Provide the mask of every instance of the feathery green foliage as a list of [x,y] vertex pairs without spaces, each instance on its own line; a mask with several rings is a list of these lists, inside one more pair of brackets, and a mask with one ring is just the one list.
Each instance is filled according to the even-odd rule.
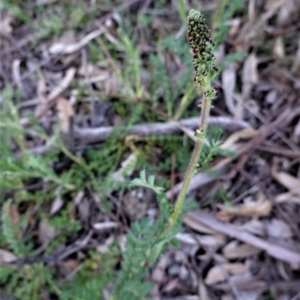
[[22,240],[17,236],[19,228],[19,224],[12,224],[12,221],[10,217],[9,210],[12,201],[10,200],[5,202],[2,208],[1,222],[2,224],[2,233],[5,239],[5,241],[9,246],[9,247],[17,257],[21,257],[27,254],[29,249],[24,244]]
[[147,294],[151,291],[152,285],[144,281],[144,278],[147,273],[147,267],[151,267],[165,250],[167,245],[173,240],[175,234],[182,230],[179,224],[166,230],[166,225],[172,213],[169,201],[166,197],[162,188],[156,185],[154,176],[151,176],[147,179],[144,171],[142,171],[139,178],[137,178],[132,181],[132,185],[144,186],[151,189],[156,193],[160,209],[160,214],[156,222],[152,225],[149,220],[145,219],[132,225],[131,231],[127,235],[127,242],[122,265],[122,269],[120,274],[113,294],[112,299],[130,299],[135,300],[142,299],[146,299]]
[[[188,45],[185,42],[183,38],[177,38],[172,35],[160,42],[158,48],[158,55],[150,55],[149,67],[152,71],[150,91],[152,96],[151,98],[154,108],[158,103],[161,98],[165,102],[167,107],[168,117],[172,117],[174,113],[174,109],[176,102],[180,95],[185,94],[189,90],[192,83],[192,63]],[[185,71],[176,72],[177,78],[173,74],[169,74],[163,54],[166,50],[174,55],[178,56],[186,68]]]
[[61,300],[74,300],[97,299],[104,299],[102,292],[113,279],[116,271],[114,269],[119,253],[118,247],[114,244],[109,247],[109,252],[103,254],[92,251],[89,254],[89,258],[85,261],[73,280],[65,283],[60,287],[60,291],[59,296]]
[[[235,0],[231,1],[226,0],[222,1],[218,1],[217,8],[214,18],[213,23],[213,38],[216,48],[216,50],[225,39],[231,27],[226,23],[239,11],[244,9],[245,5],[245,0]],[[225,56],[223,60],[218,63],[218,68],[223,71],[229,63],[234,62],[238,60],[244,59],[247,55],[247,53],[242,51],[238,51],[236,52],[230,53]]]
[[207,136],[206,135],[207,142],[203,146],[198,165],[201,166],[198,170],[204,171],[209,169],[209,162],[213,161],[214,157],[218,155],[221,156],[227,156],[236,157],[235,153],[221,148],[222,144],[221,140],[220,139],[223,132],[222,128],[217,127],[213,127],[213,128],[208,129]]
[[226,23],[226,22],[230,20],[236,12],[240,10],[245,8],[245,0],[222,0],[224,1],[219,1],[217,5],[217,8],[214,19],[213,32],[213,39],[216,46],[216,48],[218,48],[220,44],[224,41],[230,28]]

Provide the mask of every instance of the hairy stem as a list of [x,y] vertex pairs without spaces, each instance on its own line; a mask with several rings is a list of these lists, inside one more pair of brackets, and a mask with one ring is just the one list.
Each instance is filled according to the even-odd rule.
[[197,139],[191,159],[184,178],[182,187],[175,204],[174,209],[168,224],[169,228],[173,226],[177,220],[179,215],[182,210],[182,206],[187,192],[188,187],[192,178],[200,156],[207,129],[208,120],[210,111],[211,103],[211,97],[207,96],[209,97],[205,97],[202,104],[202,108],[200,122],[200,126],[197,132],[201,132]]

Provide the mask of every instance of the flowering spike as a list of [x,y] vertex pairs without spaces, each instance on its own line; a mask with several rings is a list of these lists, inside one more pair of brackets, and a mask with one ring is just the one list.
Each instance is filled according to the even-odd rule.
[[214,98],[215,93],[214,92],[210,85],[211,80],[215,78],[218,74],[218,70],[215,66],[215,58],[213,53],[214,49],[214,45],[211,39],[210,35],[210,31],[205,19],[202,14],[198,11],[192,9],[189,13],[187,18],[188,20],[188,40],[192,50],[193,54],[193,62],[195,70],[195,75],[194,79],[197,85],[202,88],[204,92],[208,92]]

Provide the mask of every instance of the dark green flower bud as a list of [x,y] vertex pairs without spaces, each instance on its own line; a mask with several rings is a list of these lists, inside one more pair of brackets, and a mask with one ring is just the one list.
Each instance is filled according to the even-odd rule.
[[[210,84],[211,80],[217,76],[218,72],[217,68],[215,66],[215,58],[213,53],[214,49],[214,45],[211,39],[210,34],[210,30],[202,14],[196,10],[192,9],[189,13],[188,18],[188,40],[192,50],[193,54],[193,62],[196,74],[194,78],[197,85],[205,91],[211,90]],[[214,93],[208,93],[212,95]]]

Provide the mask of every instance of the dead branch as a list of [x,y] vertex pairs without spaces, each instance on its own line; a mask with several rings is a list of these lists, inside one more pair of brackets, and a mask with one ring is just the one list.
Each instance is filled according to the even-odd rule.
[[[132,126],[128,133],[129,134],[142,136],[161,135],[167,135],[177,133],[183,130],[179,127],[182,126],[192,129],[196,129],[199,125],[199,117],[194,117],[192,118],[186,119],[179,121],[172,121],[165,123],[161,123],[143,124]],[[80,142],[87,143],[93,143],[100,142],[106,140],[111,133],[115,127],[100,127],[98,128],[75,128],[74,131],[75,136]],[[209,122],[209,126],[219,126],[224,129],[234,131],[239,129],[250,128],[252,127],[246,122],[241,120],[235,120],[229,117],[210,117]]]
[[244,242],[262,250],[266,251],[269,255],[277,259],[287,262],[300,264],[300,253],[298,253],[278,245],[275,245],[267,241],[257,237],[245,231],[239,230],[232,225],[227,223],[224,223],[219,221],[209,214],[199,210],[187,213],[187,217],[192,218],[196,222],[198,222],[218,232],[229,236]]

